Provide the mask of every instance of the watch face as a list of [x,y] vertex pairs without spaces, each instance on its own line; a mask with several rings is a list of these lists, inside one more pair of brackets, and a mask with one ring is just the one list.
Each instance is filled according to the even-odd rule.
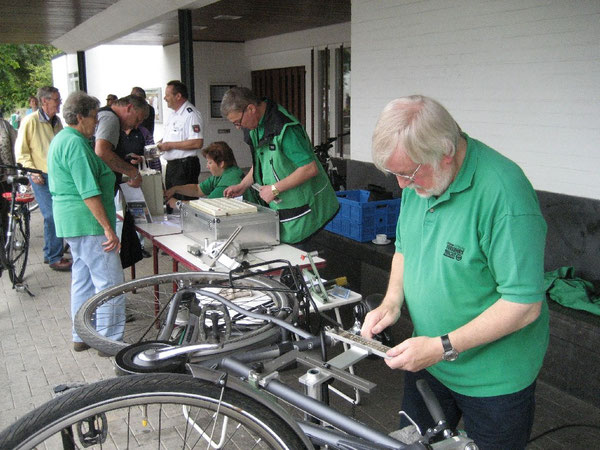
[[447,361],[455,361],[458,357],[458,353],[455,349],[451,349],[451,350],[444,352],[443,357],[444,360]]

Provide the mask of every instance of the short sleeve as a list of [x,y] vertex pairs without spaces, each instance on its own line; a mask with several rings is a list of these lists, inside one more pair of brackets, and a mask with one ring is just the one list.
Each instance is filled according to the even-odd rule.
[[120,123],[118,117],[113,113],[109,111],[100,111],[98,114],[98,123],[95,131],[94,140],[103,139],[111,143],[116,148],[118,144],[120,135]]
[[203,124],[203,120],[201,114],[190,107],[189,108],[188,115],[185,121],[185,135],[187,136],[186,140],[197,139],[203,139],[203,131],[204,127]]
[[82,200],[102,194],[101,189],[96,180],[96,175],[93,170],[91,162],[85,154],[69,160],[69,168],[76,188]]
[[502,299],[519,303],[534,303],[544,299],[543,279],[544,273],[544,255],[546,231],[546,225],[542,216],[537,214],[524,214],[522,215],[506,215],[494,223],[489,245],[483,244],[484,251],[488,254],[489,268],[498,285],[497,290]]

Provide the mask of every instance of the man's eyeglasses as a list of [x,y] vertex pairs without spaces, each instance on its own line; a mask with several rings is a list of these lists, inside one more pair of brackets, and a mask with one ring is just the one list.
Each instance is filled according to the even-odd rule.
[[233,122],[232,123],[234,126],[240,128],[242,125],[243,118],[246,110],[248,106],[248,105],[245,106],[243,110],[240,119]]
[[409,180],[410,182],[414,183],[416,175],[420,168],[422,164],[419,164],[411,175],[406,175],[397,173],[385,168],[384,167],[384,171],[398,177]]

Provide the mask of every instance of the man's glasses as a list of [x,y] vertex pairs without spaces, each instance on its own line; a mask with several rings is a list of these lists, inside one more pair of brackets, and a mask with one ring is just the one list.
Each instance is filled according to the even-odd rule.
[[240,128],[242,125],[243,118],[246,110],[248,106],[248,105],[245,106],[243,110],[240,119],[233,122],[232,123],[235,127]]
[[422,164],[419,164],[411,175],[406,175],[397,173],[385,168],[384,167],[384,171],[398,177],[409,180],[410,182],[414,183],[416,175],[420,168]]

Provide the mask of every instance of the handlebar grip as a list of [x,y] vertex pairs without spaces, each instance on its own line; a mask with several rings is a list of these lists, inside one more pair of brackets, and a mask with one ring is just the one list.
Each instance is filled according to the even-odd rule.
[[17,176],[8,176],[7,179],[7,183],[13,185],[11,184],[29,185],[29,180],[27,177]]
[[424,401],[435,423],[437,424],[443,421],[445,422],[446,419],[440,404],[428,384],[424,379],[420,379],[416,381],[416,386]]

